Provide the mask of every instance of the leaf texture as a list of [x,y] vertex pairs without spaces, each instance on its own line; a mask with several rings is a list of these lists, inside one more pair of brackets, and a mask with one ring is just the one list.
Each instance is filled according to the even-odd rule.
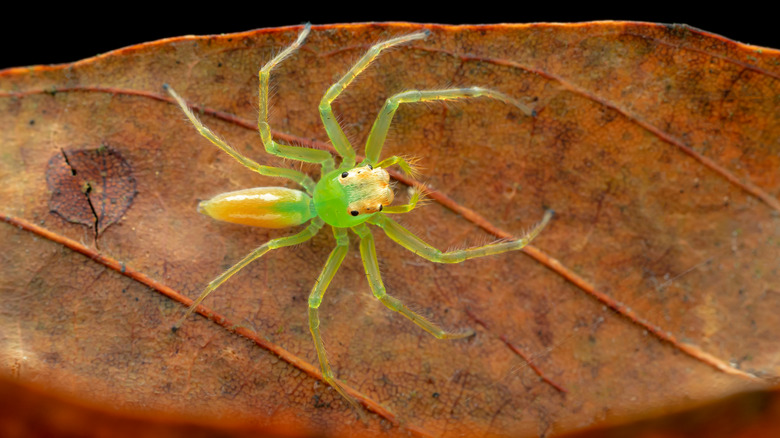
[[[201,120],[235,147],[263,164],[300,169],[317,177],[318,169],[266,155],[255,129],[258,68],[295,38],[298,28],[269,29],[222,36],[174,38],[127,48],[68,65],[0,71],[0,195],[5,225],[1,226],[0,373],[119,411],[152,411],[245,427],[289,429],[291,434],[465,436],[543,435],[679,409],[766,384],[780,374],[776,327],[780,310],[780,171],[780,52],[747,46],[691,28],[637,23],[605,22],[574,25],[427,26],[407,24],[316,26],[303,47],[274,70],[271,123],[281,141],[329,148],[316,106],[322,95],[372,43],[426,28],[430,38],[384,53],[333,105],[358,153],[385,98],[400,91],[476,85],[528,100],[538,113],[533,119],[500,102],[477,100],[400,107],[383,155],[418,156],[433,203],[398,218],[408,228],[441,249],[475,245],[524,233],[551,207],[557,216],[527,251],[441,266],[418,258],[375,231],[382,273],[389,292],[448,329],[475,328],[478,335],[468,340],[438,341],[373,299],[354,242],[320,309],[325,343],[336,374],[374,413],[364,425],[343,399],[320,380],[306,316],[307,297],[335,241],[326,231],[305,244],[271,252],[226,283],[205,301],[211,320],[192,316],[176,334],[169,329],[184,310],[179,293],[194,298],[211,279],[265,241],[291,233],[214,222],[196,212],[197,202],[219,193],[254,186],[293,185],[250,172],[199,136],[161,89],[167,82],[198,109]],[[122,155],[135,186],[124,185],[114,198],[129,200],[129,206],[97,235],[94,225],[73,223],[50,211],[56,189],[47,184],[47,164],[64,151],[97,150],[103,146]],[[403,202],[408,181],[400,178],[395,195]]]

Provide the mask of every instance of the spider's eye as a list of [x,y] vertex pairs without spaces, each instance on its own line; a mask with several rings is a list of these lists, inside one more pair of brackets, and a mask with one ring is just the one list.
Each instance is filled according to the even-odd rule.
[[356,210],[352,210],[354,211],[351,211],[351,215],[354,216],[356,216],[360,213]]
[[377,210],[381,212],[383,209],[383,205],[380,204],[378,208],[379,209]]
[[342,178],[346,178],[349,174],[348,172],[343,172],[341,175]]
[[368,163],[368,168],[371,170],[373,170],[373,166],[369,164]]

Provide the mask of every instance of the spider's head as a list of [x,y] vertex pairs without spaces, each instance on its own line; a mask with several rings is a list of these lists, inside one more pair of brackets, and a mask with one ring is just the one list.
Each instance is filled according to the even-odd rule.
[[394,194],[389,182],[389,175],[386,170],[379,167],[374,168],[370,165],[356,167],[347,171],[342,172],[338,179],[343,186],[348,199],[348,204],[347,213],[353,216],[357,216],[361,214],[369,214],[382,211],[383,206],[391,204],[394,198]]

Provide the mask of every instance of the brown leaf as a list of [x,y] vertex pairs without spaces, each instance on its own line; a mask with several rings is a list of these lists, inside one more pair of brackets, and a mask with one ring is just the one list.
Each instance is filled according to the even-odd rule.
[[[273,251],[229,281],[205,302],[212,320],[193,316],[175,335],[169,328],[184,311],[177,291],[194,298],[208,281],[265,241],[291,233],[214,222],[196,212],[197,201],[243,187],[288,184],[251,173],[198,135],[161,90],[167,82],[199,109],[202,120],[238,149],[266,165],[300,167],[265,153],[255,130],[258,67],[294,39],[297,27],[212,37],[184,37],[131,47],[71,65],[0,71],[1,213],[10,226],[0,226],[3,273],[0,312],[0,367],[16,378],[123,411],[154,411],[252,427],[359,436],[381,431],[388,435],[539,435],[674,410],[760,385],[780,374],[776,329],[780,307],[778,195],[780,184],[779,52],[739,44],[686,27],[628,23],[462,27],[427,26],[432,36],[382,55],[333,105],[358,152],[384,99],[400,90],[479,85],[534,101],[535,119],[499,102],[476,100],[446,105],[401,106],[383,155],[418,155],[435,203],[399,218],[406,226],[442,250],[520,234],[552,207],[558,215],[525,254],[505,254],[455,265],[433,265],[374,232],[387,291],[449,329],[476,327],[478,335],[470,340],[438,341],[373,299],[354,243],[321,306],[322,330],[335,373],[376,413],[366,427],[345,401],[317,378],[316,357],[307,326],[306,298],[334,242],[328,231],[298,247]],[[317,107],[321,95],[372,43],[422,28],[417,25],[316,26],[302,49],[274,70],[271,122],[280,139],[326,147]],[[59,151],[94,149],[106,144],[118,151],[131,168],[138,193],[122,217],[98,237],[100,253],[91,245],[95,231],[50,213],[46,165]],[[397,198],[405,200],[404,185],[398,184]]]
[[96,149],[64,151],[55,154],[49,161],[46,173],[47,186],[52,193],[50,203],[51,211],[58,214],[65,220],[95,228],[96,236],[120,219],[132,202],[135,195],[135,182],[130,167],[118,151],[106,146],[102,146]]

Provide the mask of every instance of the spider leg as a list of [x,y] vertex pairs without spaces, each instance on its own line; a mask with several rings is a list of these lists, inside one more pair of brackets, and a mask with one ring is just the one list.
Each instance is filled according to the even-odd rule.
[[377,165],[387,134],[390,125],[397,109],[401,103],[407,103],[454,100],[458,99],[482,97],[489,97],[516,106],[528,116],[534,115],[533,110],[517,99],[497,91],[478,87],[430,90],[425,91],[411,90],[399,93],[388,98],[376,119],[368,137],[365,150],[365,164]]
[[207,296],[221,285],[233,275],[253,261],[259,258],[271,250],[283,247],[299,244],[308,240],[318,233],[324,223],[320,218],[314,218],[308,226],[302,231],[294,235],[271,240],[262,245],[250,253],[241,260],[208,284],[206,288],[187,310],[184,316],[181,317],[173,327],[174,331],[178,329],[184,321],[199,305]]
[[262,141],[267,152],[280,157],[313,163],[322,164],[324,173],[333,170],[334,164],[332,155],[327,151],[296,146],[290,146],[275,142],[272,137],[271,130],[268,120],[268,109],[269,83],[270,73],[273,68],[300,47],[302,43],[310,31],[311,24],[306,24],[294,43],[281,52],[264,66],[259,73],[259,104],[258,127]]
[[547,210],[544,215],[542,221],[535,226],[532,230],[519,239],[460,250],[456,250],[443,253],[418,237],[388,217],[380,213],[372,217],[369,222],[382,228],[386,235],[402,246],[420,256],[433,262],[442,263],[458,263],[470,259],[521,249],[533,240],[549,222],[553,215],[552,210]]
[[399,300],[387,294],[380,275],[373,236],[371,232],[365,224],[361,224],[352,228],[355,233],[361,238],[360,247],[361,256],[368,279],[370,287],[375,297],[380,300],[383,304],[392,310],[400,313],[425,330],[434,336],[439,339],[454,339],[467,337],[473,335],[474,331],[471,329],[461,332],[448,332],[407,307]]
[[348,85],[379,55],[381,51],[393,46],[415,40],[427,38],[428,31],[411,34],[395,38],[372,46],[358,62],[337,82],[330,87],[321,100],[319,107],[322,120],[329,137],[337,151],[343,160],[343,167],[354,167],[356,159],[355,152],[345,135],[332,111],[331,104]]
[[355,399],[351,397],[335,378],[329,364],[319,328],[320,324],[318,309],[321,303],[323,295],[345,257],[348,250],[349,241],[346,230],[334,227],[333,231],[336,238],[337,245],[330,254],[328,259],[308,299],[309,307],[309,323],[324,380],[329,384],[354,407],[361,417],[365,418],[362,409]]
[[259,164],[241,154],[207,127],[200,122],[186,103],[171,87],[166,84],[163,86],[173,98],[199,133],[229,155],[248,168],[263,175],[275,177],[281,177],[289,179],[304,187],[310,194],[314,192],[315,182],[308,176],[296,170],[273,167]]
[[406,213],[412,210],[416,207],[418,203],[425,203],[426,199],[421,199],[423,193],[418,189],[414,188],[412,194],[411,198],[408,204],[384,207],[382,212],[386,214],[397,214]]
[[[416,158],[410,159],[398,156],[392,156],[373,165],[376,167],[386,168],[396,164],[408,175],[414,179],[417,179],[419,173]],[[363,165],[369,164],[367,159],[360,164]]]

